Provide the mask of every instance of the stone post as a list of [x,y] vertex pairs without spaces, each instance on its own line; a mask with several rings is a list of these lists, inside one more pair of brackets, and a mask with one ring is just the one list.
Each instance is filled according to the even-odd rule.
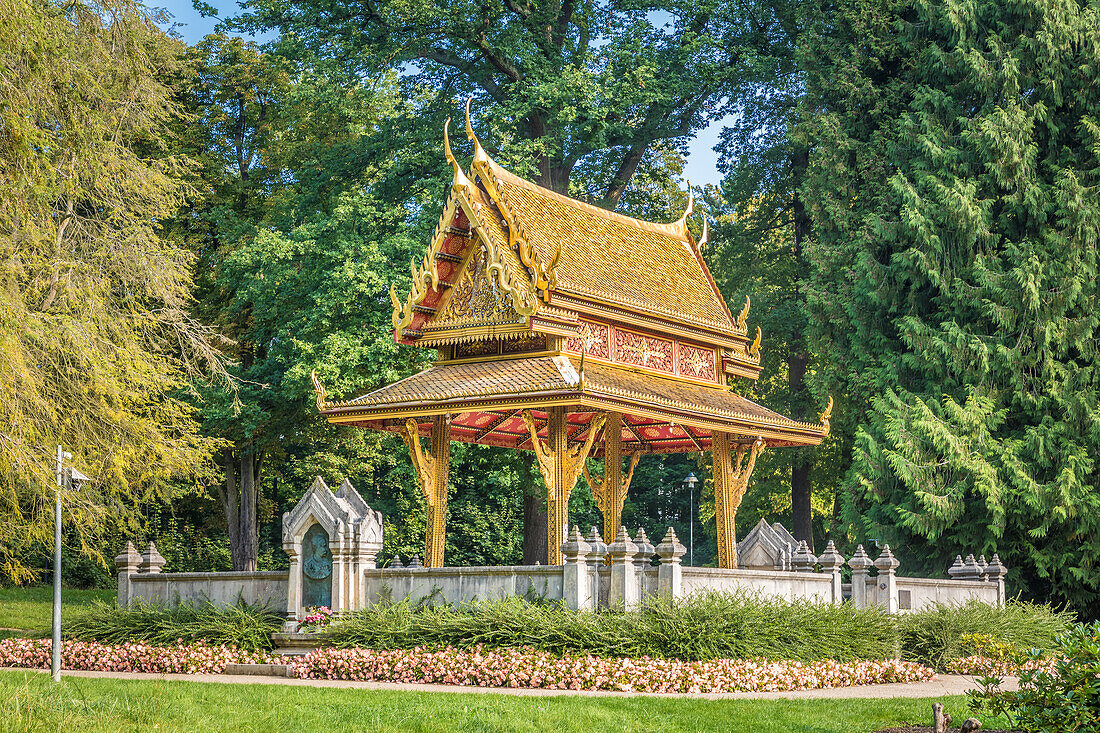
[[287,602],[282,629],[282,633],[295,633],[298,629],[298,610],[301,606],[302,594],[302,575],[299,555],[300,543],[288,542],[284,541],[283,548],[289,559],[289,565],[287,591]]
[[574,526],[561,548],[564,562],[563,569],[563,599],[567,607],[574,610],[586,610],[590,608],[591,596],[590,576],[587,565],[587,556],[592,547],[583,539],[578,527]]
[[132,600],[132,589],[130,581],[130,575],[136,573],[142,558],[137,552],[133,542],[129,541],[124,549],[115,559],[115,563],[118,573],[117,605],[122,608],[128,607]]
[[151,540],[146,551],[141,557],[141,562],[139,568],[139,572],[145,574],[158,574],[166,563],[165,558],[160,554]]
[[349,556],[347,545],[347,527],[342,519],[337,519],[335,531],[329,539],[329,549],[332,564],[331,587],[331,609],[336,612],[348,610],[347,595],[347,563]]
[[597,528],[593,525],[586,540],[590,548],[586,557],[586,562],[588,570],[591,595],[590,610],[597,610],[599,606],[600,580],[599,570],[605,566],[608,546],[604,542]]
[[683,595],[682,582],[682,567],[681,560],[687,549],[680,543],[672,527],[669,527],[663,540],[655,548],[660,561],[658,572],[658,580],[657,595],[673,598],[678,598]]
[[997,586],[998,604],[1002,606],[1006,603],[1005,590],[1005,577],[1007,573],[1007,568],[1000,559],[996,552],[986,569],[988,576],[989,582],[994,582]]
[[794,571],[799,572],[813,572],[818,559],[810,552],[806,540],[799,541],[797,549],[793,555],[791,563]]
[[965,559],[962,570],[957,575],[958,580],[977,582],[981,580],[981,569],[976,560],[973,554],[969,554]]
[[854,554],[847,562],[852,571],[852,604],[858,608],[864,608],[870,606],[867,594],[867,582],[869,575],[869,569],[874,563],[865,551],[862,545],[858,545]]
[[638,548],[627,533],[625,528],[621,526],[615,542],[608,546],[608,551],[611,556],[611,582],[609,596],[609,607],[617,610],[632,611],[637,609],[639,601],[639,592],[633,560]]
[[879,605],[883,606],[887,613],[894,614],[898,612],[898,599],[896,579],[896,569],[901,565],[893,555],[887,543],[874,564],[878,571],[877,595],[879,600]]
[[843,602],[841,569],[845,562],[843,556],[836,550],[834,542],[830,539],[823,554],[818,559],[824,572],[831,574],[831,581],[832,601],[835,605]]
[[634,558],[634,562],[639,590],[639,598],[646,596],[646,573],[648,569],[652,567],[652,560],[655,556],[655,548],[649,541],[644,529],[640,527],[637,532],[634,541],[638,548]]
[[988,579],[987,571],[988,563],[983,553],[978,559],[977,564],[980,570],[979,580],[985,583]]
[[947,573],[952,580],[957,580],[966,572],[961,555],[957,555],[954,562],[947,571]]

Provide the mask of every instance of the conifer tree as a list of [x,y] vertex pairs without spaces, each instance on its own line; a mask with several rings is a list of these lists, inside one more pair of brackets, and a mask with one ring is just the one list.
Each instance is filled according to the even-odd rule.
[[848,515],[861,539],[878,538],[903,551],[907,567],[941,573],[956,552],[997,552],[1015,569],[1009,578],[1035,597],[1070,602],[1085,611],[1100,599],[1100,418],[1097,363],[1097,249],[1100,227],[1100,11],[1094,3],[1063,0],[1001,3],[850,0],[821,13],[805,39],[808,94],[799,133],[814,149],[804,195],[816,218],[809,299],[816,345],[833,365],[836,385],[851,396],[839,409],[856,422],[854,458],[848,477]]

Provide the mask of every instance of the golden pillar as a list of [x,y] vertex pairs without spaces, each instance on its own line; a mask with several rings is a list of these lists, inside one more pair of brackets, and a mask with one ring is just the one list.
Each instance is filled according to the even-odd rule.
[[420,442],[417,422],[410,417],[401,435],[409,449],[412,462],[417,474],[418,481],[427,505],[425,548],[423,563],[425,567],[442,567],[444,562],[444,549],[448,492],[450,437],[450,424],[447,416],[439,415],[433,418],[429,448],[426,453]]
[[712,432],[712,449],[715,498],[715,509],[717,525],[718,565],[722,568],[736,568],[738,563],[735,518],[753,470],[757,458],[767,445],[760,437],[752,445],[740,444],[736,445],[736,461],[731,454],[730,435],[724,432]]
[[610,411],[607,415],[604,427],[604,474],[602,478],[590,474],[586,465],[582,462],[583,473],[598,507],[604,518],[604,542],[610,544],[614,542],[620,528],[623,505],[641,453],[636,452],[631,455],[630,466],[625,479],[622,474],[621,451],[621,436],[622,414]]
[[528,428],[541,473],[547,489],[547,565],[559,565],[563,563],[561,549],[568,523],[568,506],[569,498],[591,446],[605,419],[603,414],[593,418],[589,425],[587,436],[583,444],[569,449],[565,407],[550,407],[548,411],[547,437],[545,443],[538,438],[538,429],[530,410],[523,410],[522,417]]

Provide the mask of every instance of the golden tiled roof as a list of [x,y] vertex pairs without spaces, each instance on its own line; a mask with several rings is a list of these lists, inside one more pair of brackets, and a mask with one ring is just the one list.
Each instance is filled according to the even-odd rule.
[[[550,260],[559,246],[562,252],[555,271],[557,279],[555,291],[639,312],[730,333],[737,330],[731,314],[713,282],[700,253],[683,223],[659,224],[640,220],[577,201],[515,176],[488,158],[477,161],[472,172],[492,175],[497,190],[540,257]],[[505,244],[508,240],[492,207],[483,207],[479,216],[491,236],[500,237]]]
[[468,363],[443,363],[348,402],[323,402],[321,412],[334,422],[353,422],[427,414],[433,410],[460,413],[505,406],[509,409],[545,404],[575,404],[580,411],[614,410],[651,419],[669,419],[682,424],[701,426],[747,435],[765,434],[773,444],[798,445],[817,444],[828,431],[824,425],[795,421],[722,387],[662,377],[604,363],[583,363],[564,355],[545,355]]

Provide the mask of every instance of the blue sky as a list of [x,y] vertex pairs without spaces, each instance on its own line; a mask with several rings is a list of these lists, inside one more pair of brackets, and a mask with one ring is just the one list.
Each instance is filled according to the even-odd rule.
[[[716,184],[722,179],[716,168],[717,154],[712,150],[718,142],[723,122],[717,122],[700,132],[689,144],[684,177],[694,185]],[[217,20],[213,18],[203,18],[193,7],[190,0],[174,0],[167,2],[163,0],[148,0],[148,5],[166,8],[173,16],[171,23],[186,42],[194,43],[213,30]],[[210,4],[217,8],[222,16],[235,14],[239,9],[235,0],[208,0]]]

